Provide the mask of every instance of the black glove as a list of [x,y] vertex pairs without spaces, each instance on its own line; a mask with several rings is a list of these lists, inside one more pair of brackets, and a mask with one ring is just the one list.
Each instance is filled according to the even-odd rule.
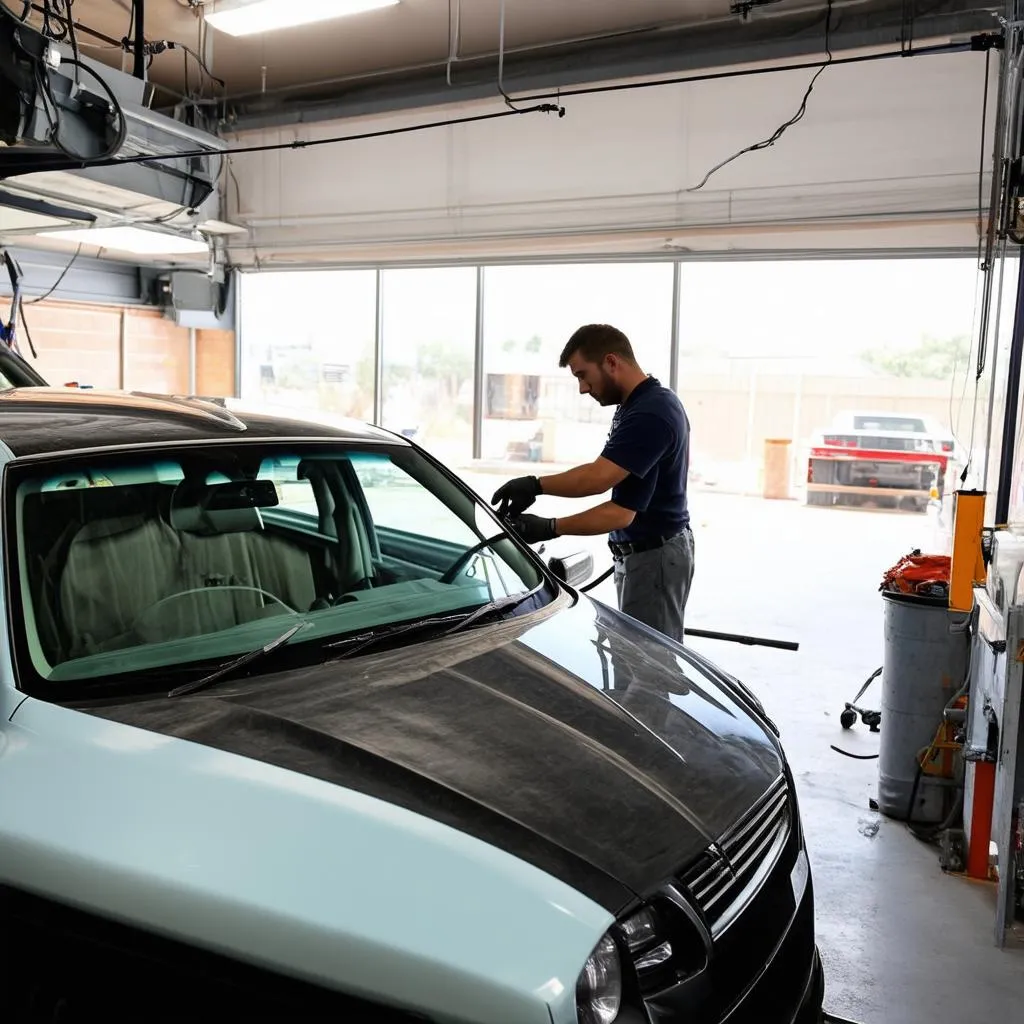
[[510,527],[528,544],[534,544],[554,539],[557,535],[556,519],[540,517],[532,514],[526,514],[510,518]]
[[539,479],[535,476],[528,476],[514,479],[501,486],[492,497],[492,505],[497,505],[500,501],[499,515],[503,517],[514,517],[518,516],[534,504],[536,497],[541,494],[541,487]]

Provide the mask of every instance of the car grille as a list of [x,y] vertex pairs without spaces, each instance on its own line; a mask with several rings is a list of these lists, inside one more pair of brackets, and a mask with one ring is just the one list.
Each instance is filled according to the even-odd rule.
[[790,816],[788,787],[784,776],[780,776],[750,810],[711,848],[691,867],[679,877],[679,882],[687,888],[700,907],[715,932],[723,931],[733,916],[730,912],[741,902],[748,887],[755,887],[767,875],[781,851],[789,832]]

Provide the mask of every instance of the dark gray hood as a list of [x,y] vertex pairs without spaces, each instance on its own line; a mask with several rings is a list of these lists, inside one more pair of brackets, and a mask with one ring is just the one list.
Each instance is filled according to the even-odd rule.
[[529,617],[383,653],[219,685],[187,699],[155,698],[79,708],[105,718],[266,762],[369,794],[426,815],[516,854],[588,894],[614,913],[636,896],[647,894],[690,861],[749,809],[784,769],[775,738],[709,670],[619,614],[583,598],[574,606],[562,597],[555,607]]

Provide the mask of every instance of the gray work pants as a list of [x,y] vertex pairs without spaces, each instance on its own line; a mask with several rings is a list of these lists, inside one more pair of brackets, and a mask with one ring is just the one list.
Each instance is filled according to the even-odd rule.
[[681,643],[684,643],[684,621],[685,607],[694,572],[694,539],[691,531],[687,529],[658,548],[614,558],[614,576],[620,610]]

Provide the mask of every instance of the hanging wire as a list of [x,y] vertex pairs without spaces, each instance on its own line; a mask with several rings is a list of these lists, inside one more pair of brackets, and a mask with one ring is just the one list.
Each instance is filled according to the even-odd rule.
[[1003,306],[1003,300],[1008,241],[1003,239],[998,259],[999,267],[999,278],[996,311],[996,317],[993,334],[994,342],[992,349],[992,357],[989,369],[990,380],[984,453],[981,483],[981,488],[987,492],[991,460],[991,452],[995,405],[995,390],[997,379],[996,372],[997,368]]
[[809,100],[815,85],[822,74],[835,60],[831,47],[833,0],[828,0],[825,21],[825,37],[824,46],[826,54],[826,61],[820,65],[810,81],[795,114],[781,125],[767,138],[743,148],[712,167],[704,176],[698,184],[683,191],[690,193],[700,191],[715,174],[744,155],[774,146],[788,130],[802,120],[806,113]]
[[80,243],[76,250],[55,281],[47,291],[41,295],[30,300],[23,300],[23,305],[32,305],[43,301],[51,296],[58,288],[72,268],[81,254],[84,243]]
[[[981,383],[988,359],[992,301],[1002,178],[1002,157],[1006,142],[1006,74],[1001,80],[995,132],[995,151],[990,157],[987,153],[987,130],[991,69],[991,50],[987,49],[982,95],[978,179],[978,242],[974,308],[971,325],[971,346],[965,367],[959,405],[954,414],[954,399],[961,360],[955,352],[950,384],[949,413],[950,429],[957,444],[963,448],[961,425],[971,376],[970,357],[976,351],[974,393],[965,462],[960,478],[962,485],[966,482],[974,461],[979,408],[981,403]],[[984,193],[984,176],[989,160],[993,169],[987,226],[985,222]]]

